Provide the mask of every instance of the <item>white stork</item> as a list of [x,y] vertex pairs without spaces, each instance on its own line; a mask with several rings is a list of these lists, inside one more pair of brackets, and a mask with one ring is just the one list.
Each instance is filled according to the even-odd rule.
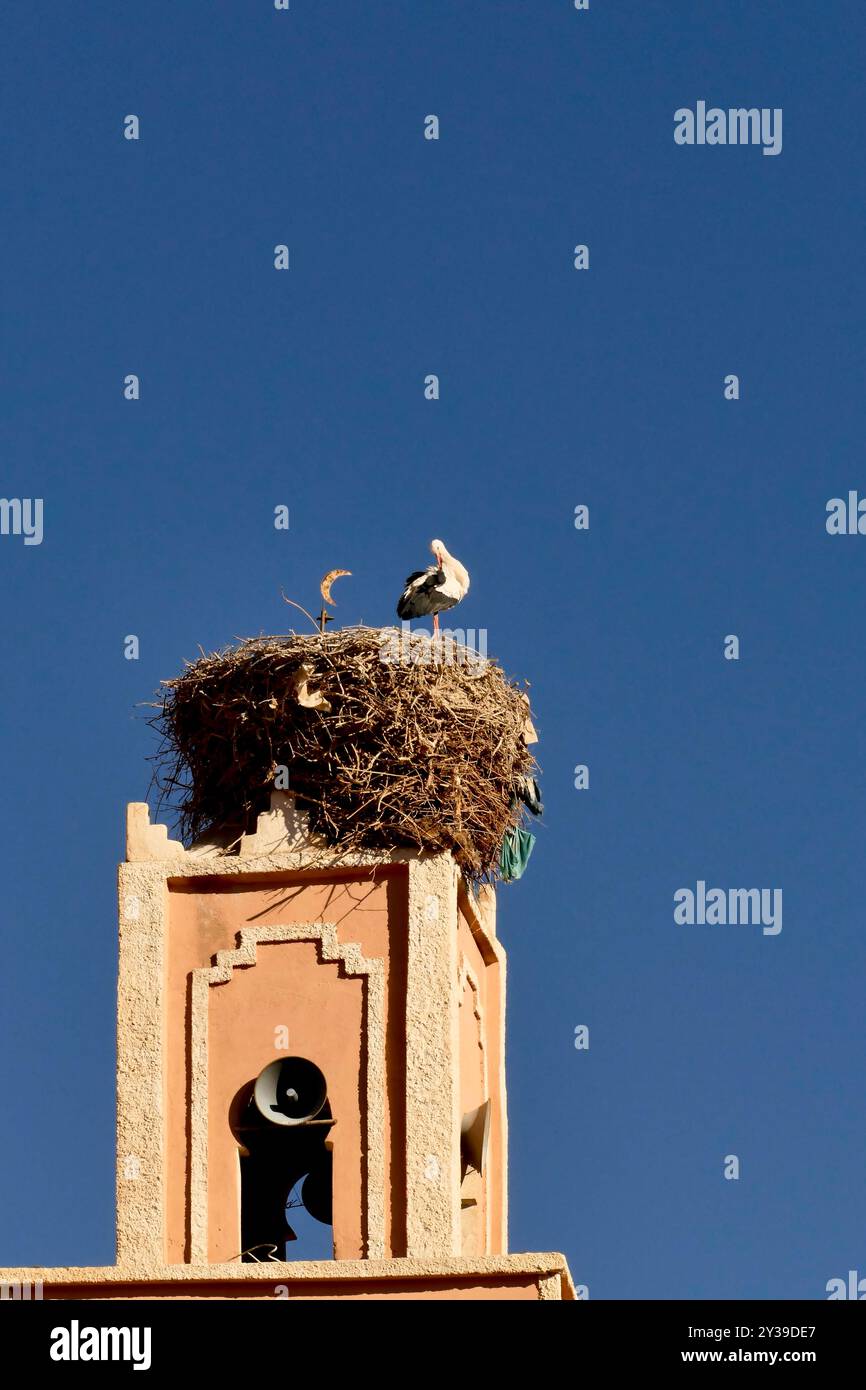
[[470,587],[469,575],[463,565],[450,554],[441,540],[435,539],[431,542],[430,548],[436,562],[425,570],[415,572],[407,577],[404,590],[397,604],[397,615],[404,620],[433,614],[433,632],[439,631],[438,613],[454,606],[464,598]]

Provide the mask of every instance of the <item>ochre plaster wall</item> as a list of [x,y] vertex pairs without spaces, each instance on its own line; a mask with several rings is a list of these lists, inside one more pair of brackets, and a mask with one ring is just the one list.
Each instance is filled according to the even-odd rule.
[[506,1104],[504,1062],[504,955],[493,938],[477,939],[467,905],[462,905],[458,917],[459,1004],[460,1016],[460,1103],[461,1115],[475,1109],[489,1098],[491,1108],[489,1141],[486,1171],[483,1180],[470,1171],[461,1186],[464,1199],[475,1199],[477,1205],[462,1209],[462,1255],[501,1254],[507,1248],[506,1219]]
[[[327,921],[335,924],[339,941],[358,943],[364,956],[383,962],[385,1011],[385,1080],[384,1113],[386,1254],[405,1254],[404,1190],[405,1081],[401,1040],[404,1033],[406,898],[406,869],[399,866],[372,874],[304,881],[233,882],[224,878],[170,880],[166,961],[165,1114],[167,1261],[180,1263],[190,1258],[190,1129],[193,972],[209,966],[216,953],[234,949],[241,929]],[[315,941],[260,942],[255,965],[232,969],[229,980],[207,988],[208,1259],[228,1260],[240,1252],[238,1149],[228,1125],[228,1109],[236,1092],[269,1062],[286,1054],[309,1057],[326,1075],[334,1117],[335,1199],[334,1232],[338,1259],[359,1258],[364,1252],[364,1145],[361,1126],[366,1114],[366,980],[348,977],[337,962],[320,961],[320,947]],[[288,1029],[288,1050],[277,1047],[278,1029]]]

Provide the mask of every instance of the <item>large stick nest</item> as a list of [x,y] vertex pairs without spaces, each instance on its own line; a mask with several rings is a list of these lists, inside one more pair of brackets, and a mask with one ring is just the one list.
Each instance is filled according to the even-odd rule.
[[309,814],[311,829],[330,843],[348,848],[450,850],[470,880],[496,878],[503,835],[522,820],[514,790],[519,777],[532,775],[536,764],[524,741],[529,719],[528,697],[492,660],[480,658],[451,639],[414,632],[409,639],[394,629],[354,627],[323,634],[255,638],[192,662],[180,676],[165,682],[153,723],[164,739],[155,760],[155,779],[163,800],[175,809],[179,831],[188,844],[207,832],[233,825],[240,832],[254,829],[256,815],[267,808],[280,768],[288,768],[288,786]]

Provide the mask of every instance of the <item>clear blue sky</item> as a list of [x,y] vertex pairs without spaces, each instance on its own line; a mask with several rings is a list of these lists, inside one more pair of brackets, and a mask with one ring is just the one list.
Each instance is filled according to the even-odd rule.
[[[862,6],[671,0],[574,8],[570,0],[296,1],[282,14],[267,0],[43,5],[7,0],[0,23],[0,137],[3,149],[1,494],[44,498],[44,544],[2,536],[2,1064],[7,1136],[0,1152],[0,1263],[99,1263],[113,1260],[115,881],[126,802],[146,796],[154,741],[136,705],[203,647],[288,625],[279,589],[309,604],[326,568],[352,569],[335,593],[342,622],[390,623],[401,582],[439,535],[473,573],[462,615],[513,675],[531,680],[547,814],[526,878],[500,892],[501,934],[510,954],[511,1248],[563,1250],[592,1297],[822,1297],[827,1279],[866,1265],[863,838],[866,537],[828,537],[825,502],[865,485],[862,80],[866,17]],[[697,103],[784,108],[784,151],[676,146],[673,111]],[[714,886],[782,888],[784,930],[675,925],[673,893],[701,879]],[[274,244],[289,244],[291,270],[273,270]],[[141,400],[123,400],[125,374],[140,374]],[[573,790],[574,764],[590,765],[590,790]],[[724,401],[723,378],[740,374],[741,400]],[[590,245],[590,271],[572,269],[577,242]],[[271,525],[278,503],[292,509],[288,534]],[[725,1154],[739,1155],[740,1181],[723,1180]],[[441,376],[441,400],[424,400],[426,374]],[[140,141],[122,139],[128,113],[141,117]],[[574,531],[576,504],[590,505],[590,531]],[[722,657],[727,633],[740,636],[740,661]],[[590,1051],[574,1050],[575,1025],[590,1026]],[[423,119],[440,117],[441,140],[423,140]],[[125,635],[140,637],[140,661],[124,660]]]

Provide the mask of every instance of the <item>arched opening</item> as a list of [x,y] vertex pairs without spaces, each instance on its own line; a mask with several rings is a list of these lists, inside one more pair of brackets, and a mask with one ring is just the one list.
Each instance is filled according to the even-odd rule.
[[[332,1226],[332,1158],[329,1136],[334,1123],[323,1073],[307,1058],[289,1057],[268,1064],[256,1079],[245,1084],[234,1097],[230,1111],[230,1126],[239,1146],[241,1182],[241,1245],[243,1262],[287,1259],[286,1246],[299,1241],[298,1258],[322,1258],[321,1239],[309,1238],[317,1225]],[[332,1239],[329,1235],[329,1255],[333,1254]]]

